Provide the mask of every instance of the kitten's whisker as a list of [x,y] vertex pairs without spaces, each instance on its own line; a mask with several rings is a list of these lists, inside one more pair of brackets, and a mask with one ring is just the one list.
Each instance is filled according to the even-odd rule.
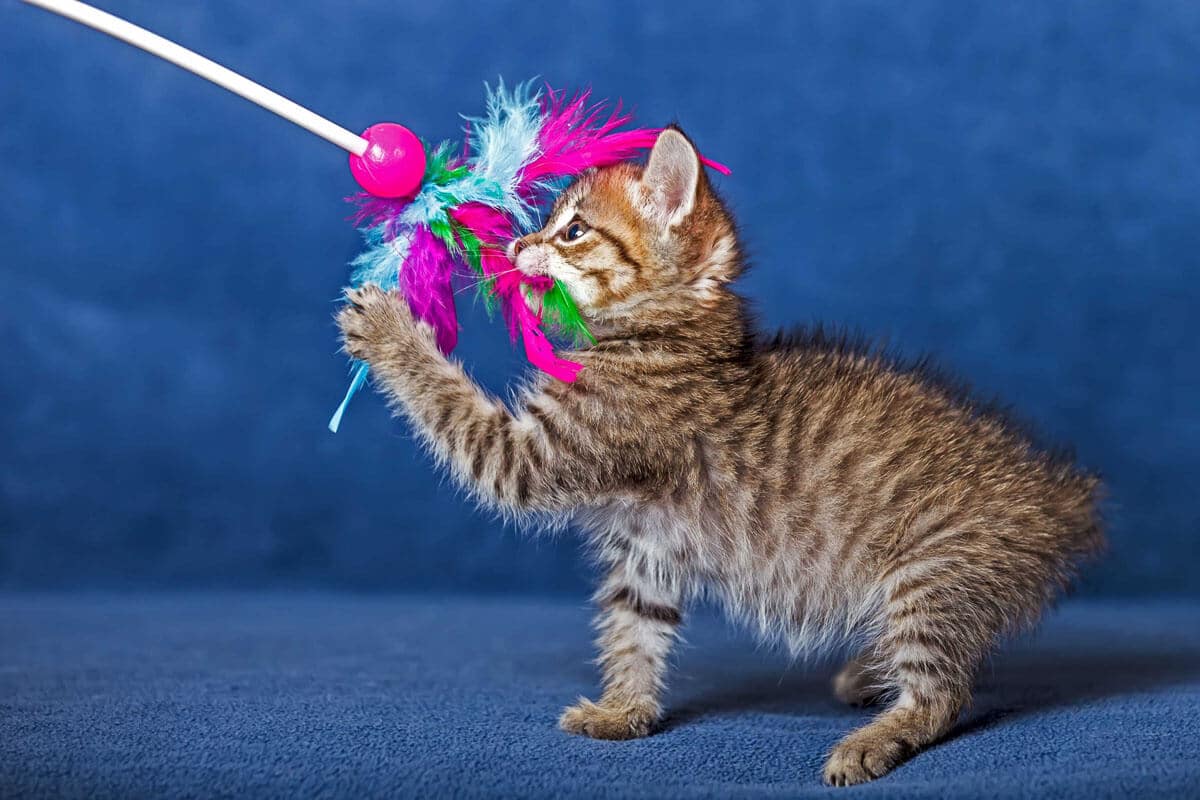
[[514,267],[509,269],[481,277],[461,287],[454,292],[456,296],[461,293],[478,287],[501,276],[520,271],[519,268]]

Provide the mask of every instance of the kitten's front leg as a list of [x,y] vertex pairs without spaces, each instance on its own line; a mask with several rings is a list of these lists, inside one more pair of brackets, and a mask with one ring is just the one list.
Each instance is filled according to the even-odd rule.
[[458,481],[471,487],[481,501],[515,511],[554,511],[568,506],[574,499],[553,480],[556,474],[575,474],[578,466],[542,449],[538,425],[514,419],[502,403],[486,394],[470,379],[459,364],[448,359],[438,350],[432,330],[413,316],[402,299],[371,285],[346,291],[348,304],[337,314],[346,352],[370,365],[375,380],[393,408],[408,418],[431,452],[449,467]]
[[626,558],[615,566],[596,598],[601,610],[598,619],[600,656],[598,661],[603,671],[603,694],[596,704],[583,698],[563,713],[559,725],[565,731],[601,739],[630,739],[648,735],[660,719],[662,711],[660,701],[669,654],[681,621],[681,593],[678,586],[672,587],[647,576],[651,570],[637,569]]

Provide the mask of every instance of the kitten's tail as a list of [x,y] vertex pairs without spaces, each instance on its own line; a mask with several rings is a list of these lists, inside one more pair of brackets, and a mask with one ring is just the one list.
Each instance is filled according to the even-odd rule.
[[1074,578],[1081,564],[1093,560],[1104,554],[1108,548],[1102,509],[1107,499],[1107,490],[1100,476],[1063,465],[1059,477],[1060,484],[1065,490],[1064,495],[1072,498],[1060,512],[1064,530],[1063,567],[1068,578]]

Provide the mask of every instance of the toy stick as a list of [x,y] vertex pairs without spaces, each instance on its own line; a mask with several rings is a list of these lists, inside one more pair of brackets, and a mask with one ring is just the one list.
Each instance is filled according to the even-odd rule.
[[22,0],[29,4],[63,16],[130,44],[191,72],[337,145],[350,153],[351,171],[364,190],[379,197],[402,197],[412,194],[419,185],[425,169],[424,151],[418,138],[406,129],[393,123],[376,124],[359,136],[287,98],[193,51],[127,21],[77,0]]

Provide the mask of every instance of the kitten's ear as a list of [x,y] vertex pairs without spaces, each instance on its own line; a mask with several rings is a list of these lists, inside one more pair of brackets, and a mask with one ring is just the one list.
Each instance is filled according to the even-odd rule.
[[660,133],[651,152],[641,180],[650,207],[655,216],[669,227],[676,225],[688,216],[695,207],[701,168],[698,154],[686,136],[678,128],[668,127]]

